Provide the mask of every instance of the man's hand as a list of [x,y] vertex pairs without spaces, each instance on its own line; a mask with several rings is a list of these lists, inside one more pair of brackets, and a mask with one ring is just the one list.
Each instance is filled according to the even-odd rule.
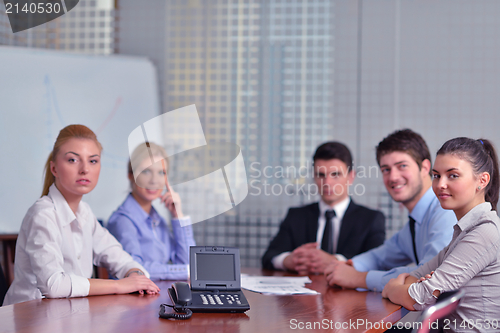
[[[411,311],[415,310],[413,306],[415,302],[409,295],[408,290],[412,282],[408,283],[407,278],[410,277],[409,273],[402,273],[396,278],[391,279],[385,286],[382,292],[382,296],[389,299],[391,301],[396,304],[399,304],[403,306],[407,309]],[[415,281],[418,279],[414,278],[410,281]]]
[[398,290],[398,287],[403,286],[405,283],[406,277],[408,277],[410,273],[403,273],[399,275],[398,276],[398,277],[390,279],[388,283],[385,286],[382,292],[382,297],[390,299],[392,294]]
[[352,265],[352,261],[350,260],[346,262],[337,261],[333,261],[325,268],[324,273],[327,281],[330,286],[340,286],[340,287],[353,289],[356,288],[367,288],[366,282],[366,278],[367,272],[360,272],[355,269]]
[[323,273],[324,269],[329,262],[336,260],[333,255],[329,254],[324,251],[317,248],[318,243],[307,243],[297,248],[289,255],[285,259],[283,263],[285,267],[289,270],[297,271],[300,274],[319,273]]
[[309,251],[308,256],[309,254],[309,271],[313,273],[319,274],[323,274],[326,267],[333,261],[337,260],[334,255],[332,255],[320,249],[315,248]]
[[309,265],[308,258],[307,254],[309,250],[317,248],[317,243],[307,243],[297,248],[289,255],[285,259],[283,263],[285,267],[289,270],[293,271],[297,271],[299,274],[303,274],[307,275],[309,272]]

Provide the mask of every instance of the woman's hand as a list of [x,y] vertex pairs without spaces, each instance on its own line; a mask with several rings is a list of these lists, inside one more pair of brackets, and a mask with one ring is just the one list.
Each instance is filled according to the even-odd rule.
[[166,207],[170,212],[173,218],[180,218],[184,217],[183,212],[182,214],[181,200],[179,196],[171,187],[168,180],[167,173],[167,169],[164,160],[161,160],[164,171],[164,176],[165,184],[167,192],[160,197],[160,200]]
[[431,278],[434,272],[435,271],[431,271],[431,273],[429,274],[427,274],[419,279],[418,281],[419,283],[429,279]]
[[173,218],[181,218],[184,216],[182,210],[181,200],[179,195],[171,189],[170,185],[168,188],[170,190],[164,194],[160,197],[161,202],[163,203],[170,212]]
[[159,293],[160,289],[157,285],[144,275],[140,275],[134,272],[127,277],[119,280],[103,279],[89,279],[90,285],[89,296],[96,295],[123,294],[138,292],[143,296],[144,292],[150,295],[154,295]]
[[116,281],[118,289],[116,294],[125,294],[135,292],[139,292],[139,294],[144,294],[144,292],[150,295],[156,294],[160,292],[160,288],[152,281],[144,275],[131,274],[130,276]]

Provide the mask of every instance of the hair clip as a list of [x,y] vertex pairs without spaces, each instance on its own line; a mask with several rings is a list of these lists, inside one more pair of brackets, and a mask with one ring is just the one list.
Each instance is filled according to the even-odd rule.
[[480,139],[479,140],[482,145],[484,145],[483,141]]

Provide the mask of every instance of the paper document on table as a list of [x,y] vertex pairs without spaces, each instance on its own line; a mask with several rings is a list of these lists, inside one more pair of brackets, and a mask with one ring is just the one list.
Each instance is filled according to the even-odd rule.
[[315,291],[307,288],[305,288],[305,284],[313,282],[307,276],[301,277],[286,277],[264,276],[249,276],[241,275],[241,287],[248,290],[265,294],[283,295],[302,294],[310,294],[314,295],[319,293]]

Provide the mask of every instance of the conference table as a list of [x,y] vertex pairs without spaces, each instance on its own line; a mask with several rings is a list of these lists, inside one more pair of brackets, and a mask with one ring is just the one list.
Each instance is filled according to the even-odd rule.
[[[0,307],[0,332],[35,332],[39,333],[98,332],[137,332],[218,332],[245,333],[268,332],[277,333],[304,330],[311,332],[382,332],[402,317],[402,308],[381,297],[380,293],[328,287],[324,275],[309,275],[312,283],[305,286],[321,293],[316,295],[289,295],[283,296],[258,294],[247,290],[243,290],[251,308],[246,313],[194,313],[191,319],[183,320],[160,319],[158,313],[160,304],[164,303],[171,304],[167,291],[173,281],[156,281],[161,290],[160,295],[143,295],[135,294],[96,296],[77,298],[36,300]],[[247,268],[241,270],[245,273],[255,275],[294,276],[292,274]]]

